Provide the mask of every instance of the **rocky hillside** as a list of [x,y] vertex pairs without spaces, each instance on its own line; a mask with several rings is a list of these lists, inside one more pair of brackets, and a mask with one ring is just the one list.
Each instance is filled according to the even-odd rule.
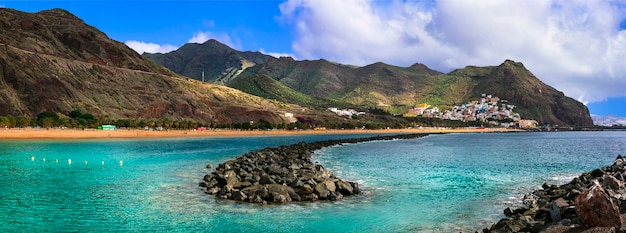
[[186,44],[177,50],[166,54],[144,54],[144,56],[162,65],[179,74],[199,80],[202,80],[202,73],[204,73],[206,80],[215,83],[228,83],[233,78],[239,75],[246,68],[267,62],[272,57],[258,52],[240,52],[229,47],[215,40],[210,40],[202,44],[190,43]]
[[283,122],[283,112],[289,110],[287,105],[247,94],[225,86],[203,83],[179,75],[141,56],[122,43],[112,40],[99,30],[86,24],[80,19],[65,10],[57,9],[43,11],[36,13],[27,13],[0,7],[0,81],[0,116],[5,115],[34,117],[42,111],[52,111],[63,115],[75,110],[115,119],[154,119],[191,120],[208,123],[248,122],[262,118],[275,123]]
[[[382,63],[376,63],[362,67],[357,67],[334,63],[326,60],[298,61],[287,57],[275,58],[256,52],[238,52],[214,40],[201,44],[189,44],[176,51],[165,54],[143,54],[147,57],[177,72],[197,78],[204,72],[206,81],[226,84],[252,94],[306,106],[321,107],[334,107],[342,104],[365,109],[369,107],[382,108],[395,114],[401,114],[418,103],[426,103],[444,108],[465,103],[480,98],[482,94],[491,94],[509,101],[524,118],[535,119],[541,124],[565,126],[593,126],[587,107],[542,82],[520,63],[508,60],[498,66],[480,67],[470,66],[445,74],[431,69],[419,63],[409,67],[398,67]],[[259,82],[259,77],[268,77],[283,84],[285,88],[277,88],[276,82]],[[294,92],[299,92],[298,98],[294,98]],[[320,100],[315,104],[311,104],[311,100]],[[271,96],[265,90],[272,90]],[[280,90],[286,91],[281,95]]]
[[468,80],[469,84],[465,97],[474,97],[479,96],[483,93],[491,94],[507,100],[516,106],[515,111],[520,113],[521,116],[530,119],[534,119],[541,123],[545,124],[573,126],[592,126],[593,124],[589,111],[585,105],[569,97],[565,96],[563,92],[557,90],[541,81],[530,72],[522,63],[507,60],[499,66],[485,67],[467,67],[463,69],[453,71],[449,75],[457,79]]

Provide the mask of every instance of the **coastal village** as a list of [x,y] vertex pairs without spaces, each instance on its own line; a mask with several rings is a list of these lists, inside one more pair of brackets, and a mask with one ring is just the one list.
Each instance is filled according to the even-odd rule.
[[468,102],[459,106],[453,106],[452,109],[442,111],[437,107],[425,103],[417,104],[415,108],[411,109],[407,113],[402,116],[407,117],[416,117],[420,116],[426,118],[434,118],[467,122],[470,121],[475,121],[487,123],[491,125],[507,128],[517,127],[518,128],[537,128],[537,121],[533,120],[522,119],[518,113],[514,112],[515,106],[508,103],[508,101],[488,94],[482,94],[480,99]]
[[[508,128],[523,128],[528,129],[537,128],[538,124],[536,120],[524,119],[519,114],[514,111],[515,105],[509,104],[507,100],[501,99],[498,97],[487,94],[482,94],[480,99],[471,101],[459,106],[454,106],[448,110],[442,110],[438,107],[424,103],[416,104],[414,108],[409,109],[407,113],[403,114],[403,117],[410,118],[414,117],[433,118],[448,120],[468,122],[476,121],[489,124],[493,126]],[[345,109],[329,108],[329,111],[341,116],[351,117],[365,114],[365,112],[359,112],[353,109]]]

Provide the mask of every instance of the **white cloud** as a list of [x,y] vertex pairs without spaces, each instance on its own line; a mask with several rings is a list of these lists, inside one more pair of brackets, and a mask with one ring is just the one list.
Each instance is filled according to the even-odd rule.
[[[207,31],[197,31],[186,43],[203,43],[211,39],[214,39],[232,48],[240,50],[242,46],[240,40],[232,40],[228,34],[224,33],[215,33]],[[166,53],[170,52],[179,48],[179,46],[175,46],[170,44],[164,44],[162,45],[150,42],[139,41],[133,40],[128,40],[125,44],[132,49],[141,54],[145,52],[150,53]],[[208,20],[207,23],[211,23]]]
[[626,21],[626,1],[542,0],[521,1],[513,0],[489,0],[479,1],[439,0],[435,2],[424,1],[324,0],[290,0],[280,5],[281,19],[294,27],[297,36],[291,46],[296,56],[303,59],[313,59],[324,58],[343,63],[362,65],[380,61],[396,65],[408,66],[417,61],[444,72],[470,65],[498,65],[506,59],[510,59],[521,62],[539,78],[546,83],[562,91],[567,95],[585,102],[600,101],[608,97],[626,96],[626,44],[626,32],[623,28]]
[[188,40],[188,43],[198,43],[200,44],[205,42],[211,39],[214,39],[222,43],[227,45],[232,48],[239,50],[241,50],[242,46],[241,47],[241,42],[238,40],[233,41],[229,35],[225,33],[215,33],[208,31],[199,31],[195,33],[194,34],[192,38]]
[[162,45],[140,41],[130,40],[131,41],[126,41],[126,45],[140,54],[143,54],[144,52],[151,53],[166,53],[177,49],[178,47],[171,45],[168,44]]
[[272,56],[276,58],[286,57],[290,57],[297,60],[297,57],[296,59],[295,55],[287,53],[283,53],[267,52],[263,49],[265,48],[260,48],[259,51],[261,53]]
[[5,5],[0,5],[0,8],[5,8]]

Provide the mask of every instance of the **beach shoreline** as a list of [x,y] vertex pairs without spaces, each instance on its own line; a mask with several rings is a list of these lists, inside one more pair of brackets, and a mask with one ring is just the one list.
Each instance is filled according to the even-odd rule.
[[459,128],[455,129],[445,128],[394,129],[383,129],[379,130],[361,129],[351,129],[347,130],[343,129],[305,130],[238,130],[216,129],[208,129],[203,131],[195,130],[164,130],[160,131],[154,130],[132,129],[101,130],[87,129],[83,130],[79,129],[63,129],[53,128],[49,129],[19,128],[6,128],[0,130],[0,140],[20,140],[43,139],[57,139],[61,140],[68,139],[125,139],[160,138],[182,138],[205,137],[235,137],[258,136],[287,136],[310,135],[358,134],[394,134],[417,133],[469,133],[492,132],[521,132],[522,130],[495,128]]

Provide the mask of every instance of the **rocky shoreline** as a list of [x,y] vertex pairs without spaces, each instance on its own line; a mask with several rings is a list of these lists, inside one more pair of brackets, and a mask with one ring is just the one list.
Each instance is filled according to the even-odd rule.
[[498,232],[547,232],[551,233],[570,232],[626,232],[624,224],[624,217],[626,217],[626,188],[624,184],[626,180],[626,157],[619,155],[612,166],[599,169],[584,173],[567,184],[561,186],[544,184],[541,189],[525,195],[523,201],[525,206],[517,209],[509,208],[504,210],[505,217],[495,224],[480,231],[485,233]]
[[[341,144],[383,140],[408,139],[423,137],[429,134],[402,134],[397,135],[322,141],[309,143],[302,142],[291,145],[266,148],[244,154],[217,166],[211,174],[206,174],[199,186],[206,188],[205,193],[215,195],[219,198],[243,202],[268,204],[269,203],[283,203],[301,201],[334,200],[340,200],[345,196],[360,194],[359,184],[355,182],[342,180],[319,164],[315,164],[312,159],[313,152],[322,148]],[[212,164],[206,166],[212,169]]]

